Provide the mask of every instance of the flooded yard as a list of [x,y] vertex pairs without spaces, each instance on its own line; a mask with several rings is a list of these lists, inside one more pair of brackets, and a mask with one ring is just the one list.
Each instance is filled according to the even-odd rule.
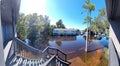
[[85,52],[85,40],[83,36],[53,36],[55,37],[51,37],[49,41],[49,46],[52,47],[57,48],[61,50],[65,53],[67,54],[67,58],[70,63],[71,61],[71,66],[107,66],[108,64],[108,39],[107,41],[106,37],[104,37],[100,40],[94,40],[88,43],[88,53]]

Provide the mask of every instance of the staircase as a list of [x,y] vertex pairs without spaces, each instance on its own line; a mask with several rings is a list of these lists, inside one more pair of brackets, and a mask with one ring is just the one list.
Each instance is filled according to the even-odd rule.
[[44,51],[36,49],[28,45],[27,45],[19,39],[17,38],[15,38],[12,43],[11,45],[12,45],[9,52],[6,62],[6,66],[68,66],[71,64],[65,60],[67,60],[67,55],[60,50],[55,48],[48,47],[43,50]]
[[45,58],[37,59],[31,59],[19,56],[15,56],[10,63],[10,65],[8,66],[43,66],[45,62],[47,62],[51,57],[44,59]]

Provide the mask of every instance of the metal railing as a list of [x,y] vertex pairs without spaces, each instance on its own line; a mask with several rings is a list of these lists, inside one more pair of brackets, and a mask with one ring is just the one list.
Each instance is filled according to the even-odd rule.
[[48,46],[45,50],[42,51],[46,53],[47,52],[49,54],[58,56],[60,58],[65,61],[67,60],[67,54],[66,54],[59,49],[51,47]]

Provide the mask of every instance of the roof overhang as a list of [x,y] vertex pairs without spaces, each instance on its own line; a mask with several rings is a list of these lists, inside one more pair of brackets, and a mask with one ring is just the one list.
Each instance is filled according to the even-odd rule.
[[[6,23],[6,24],[12,24],[13,20],[14,19],[15,22],[17,21],[17,18],[19,14],[20,2],[21,2],[21,0],[1,0],[1,20],[2,20],[2,22]],[[14,17],[14,18],[13,17]]]
[[120,0],[106,0],[106,6],[108,19],[112,19],[110,20],[116,19],[120,19]]

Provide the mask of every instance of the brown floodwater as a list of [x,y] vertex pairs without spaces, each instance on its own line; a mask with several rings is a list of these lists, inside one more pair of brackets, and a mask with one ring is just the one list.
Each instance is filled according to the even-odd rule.
[[[86,41],[83,36],[53,36],[55,37],[51,37],[49,41],[49,46],[52,47],[62,50],[63,52],[67,54],[67,59],[70,59],[81,55],[85,53],[85,45]],[[88,51],[89,53],[93,53],[97,51],[95,50],[101,49],[108,46],[108,39],[107,41],[106,37],[104,37],[100,40],[94,40],[88,43]]]

